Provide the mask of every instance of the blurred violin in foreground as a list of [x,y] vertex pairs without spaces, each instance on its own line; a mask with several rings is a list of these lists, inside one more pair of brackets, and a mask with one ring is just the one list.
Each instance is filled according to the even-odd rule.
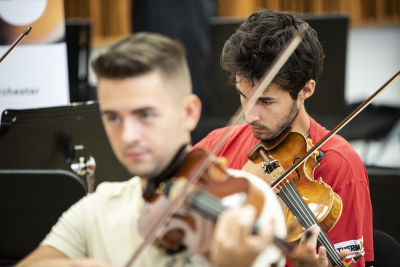
[[[154,244],[165,249],[177,250],[183,246],[191,252],[207,255],[209,251],[215,223],[222,212],[228,208],[241,206],[245,204],[250,204],[255,207],[257,220],[253,227],[253,233],[257,234],[259,225],[270,224],[271,220],[275,221],[273,232],[275,236],[273,242],[283,250],[292,250],[283,240],[286,234],[282,210],[274,194],[266,183],[259,178],[243,171],[227,169],[223,159],[215,159],[209,164],[207,169],[191,189],[188,195],[163,229]],[[180,164],[167,175],[173,178],[162,181],[156,179],[149,182],[144,190],[143,195],[146,201],[142,215],[139,220],[139,232],[147,239],[160,216],[171,203],[186,184],[188,177],[192,177],[203,160],[208,157],[208,153],[202,149],[196,149],[186,154]],[[281,267],[285,261],[280,250],[274,246],[269,246],[264,252],[260,254],[253,266],[269,266],[278,262]]]

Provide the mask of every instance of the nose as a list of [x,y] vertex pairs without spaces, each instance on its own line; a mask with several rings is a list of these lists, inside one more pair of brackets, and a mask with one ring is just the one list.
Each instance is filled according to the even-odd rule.
[[140,127],[132,120],[126,119],[125,121],[124,119],[123,126],[121,136],[123,142],[127,144],[129,144],[136,143],[140,141],[141,133]]
[[261,120],[260,113],[261,115],[261,110],[257,103],[252,106],[248,108],[249,109],[245,111],[245,119],[246,123],[250,124],[251,123],[258,122]]

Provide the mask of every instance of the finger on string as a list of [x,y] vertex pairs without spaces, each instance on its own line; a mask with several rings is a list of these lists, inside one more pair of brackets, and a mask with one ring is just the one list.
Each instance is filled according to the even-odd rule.
[[317,244],[317,240],[320,229],[317,225],[313,224],[310,228],[306,230],[305,234],[303,236],[300,241],[300,245],[306,246],[313,247]]
[[298,220],[293,220],[289,227],[288,228],[287,232],[287,236],[290,236],[293,232],[294,231],[295,231],[297,227],[300,223]]
[[341,259],[344,259],[351,254],[351,251],[348,249],[343,249],[345,250],[341,250],[339,253],[340,258],[341,256]]
[[273,234],[275,227],[275,221],[272,217],[272,219],[261,226],[259,233],[259,237],[257,240],[257,245],[264,247],[265,247],[272,242]]
[[320,267],[332,266],[329,261],[328,256],[327,258],[326,248],[324,246],[320,246],[318,252],[317,266]]
[[252,226],[255,221],[256,210],[255,210],[254,206],[250,205],[251,204],[246,204],[240,209],[239,220],[238,222],[239,224],[241,234],[240,239],[241,237],[241,241],[245,241],[251,234],[252,230]]
[[220,239],[225,237],[226,232],[230,232],[233,235],[232,230],[235,230],[229,222],[234,218],[235,209],[228,209],[224,211],[223,211],[218,218],[214,231],[214,235],[218,238]]

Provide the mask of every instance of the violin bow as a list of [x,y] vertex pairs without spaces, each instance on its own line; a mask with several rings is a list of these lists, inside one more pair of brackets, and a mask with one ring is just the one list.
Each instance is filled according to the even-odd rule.
[[9,48],[0,58],[0,63],[5,59],[8,54],[22,41],[30,32],[32,28],[32,26],[27,27],[25,30],[17,39]]
[[171,203],[171,204],[161,217],[160,221],[154,226],[149,235],[135,252],[125,266],[128,267],[138,258],[141,253],[148,245],[152,244],[166,223],[177,210],[195,184],[204,172],[220,150],[228,137],[233,131],[233,126],[239,123],[242,116],[252,107],[286,62],[301,42],[306,30],[306,27],[300,27],[290,40],[285,46],[275,59],[271,65],[261,78],[257,87],[253,94],[250,96],[248,101],[244,107],[240,107],[229,122],[227,128],[219,141],[210,152],[208,156],[200,163],[198,168],[181,191]]
[[273,182],[269,185],[274,189],[280,182],[286,178],[297,168],[304,162],[318,149],[323,145],[335,134],[341,129],[356,116],[374,100],[379,95],[391,84],[398,78],[400,77],[400,70],[392,77],[381,87],[376,91],[366,100],[362,103],[350,114],[332,130],[327,134],[298,160],[292,165],[284,172]]

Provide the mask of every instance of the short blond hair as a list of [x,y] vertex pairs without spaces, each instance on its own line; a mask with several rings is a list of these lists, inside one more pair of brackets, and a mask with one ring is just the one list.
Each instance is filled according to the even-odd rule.
[[190,75],[185,55],[185,49],[180,43],[162,35],[153,33],[141,32],[133,35],[114,44],[92,61],[91,65],[98,79],[119,79],[130,78],[154,71],[159,71],[165,80],[172,81],[174,88],[184,94],[191,93],[192,89]]

